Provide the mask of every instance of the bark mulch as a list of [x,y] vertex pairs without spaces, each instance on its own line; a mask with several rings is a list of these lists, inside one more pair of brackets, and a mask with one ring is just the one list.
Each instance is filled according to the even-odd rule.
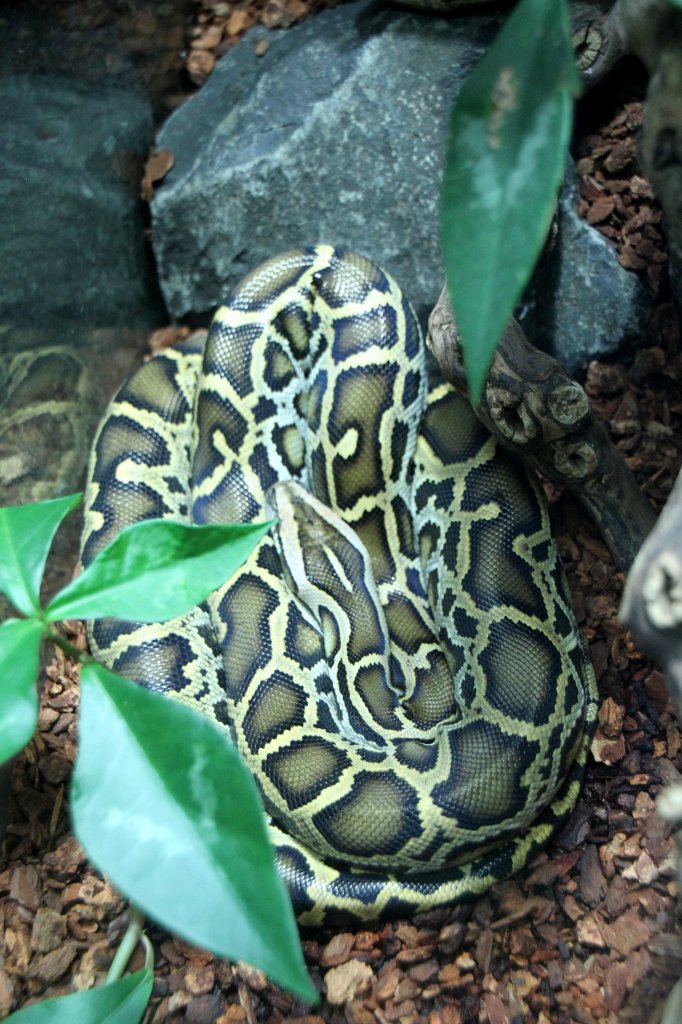
[[[590,647],[600,689],[599,725],[581,799],[567,828],[527,870],[473,904],[345,932],[313,932],[302,935],[305,957],[323,1000],[314,1013],[245,965],[221,962],[152,927],[156,958],[155,986],[146,1024],[276,1024],[284,1018],[302,1024],[415,1024],[420,1017],[432,1024],[656,1024],[667,992],[682,971],[682,939],[675,931],[676,868],[670,826],[656,813],[656,794],[666,785],[682,779],[681,736],[663,678],[617,620],[623,578],[592,524],[570,495],[549,489],[555,526],[578,617]],[[89,864],[69,830],[67,792],[76,747],[77,669],[58,652],[44,674],[39,732],[17,761],[0,891],[3,957],[0,969],[0,1018],[30,1001],[101,983],[127,922],[126,904]],[[597,411],[655,507],[662,506],[682,461],[682,368],[674,313],[666,292],[660,216],[649,187],[636,170],[634,135],[641,120],[641,103],[636,97],[594,126],[578,141],[576,153],[582,184],[581,213],[615,242],[624,265],[639,272],[657,303],[641,348],[630,365],[591,363],[585,386]],[[299,17],[299,0],[250,5],[202,2],[188,54],[189,73],[199,81],[217,52],[256,19]],[[70,638],[83,644],[82,627],[73,623]],[[139,949],[130,967],[143,964]]]

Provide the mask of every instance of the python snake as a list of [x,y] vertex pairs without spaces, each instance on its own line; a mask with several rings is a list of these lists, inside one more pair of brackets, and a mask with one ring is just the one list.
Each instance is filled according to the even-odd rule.
[[[95,377],[70,345],[50,344],[39,339],[11,336],[19,333],[0,329],[0,484],[4,503],[15,504],[45,500],[63,492],[80,480],[87,460],[89,438],[96,425],[96,418],[91,418],[92,394],[96,389]],[[29,342],[25,350],[11,346]]]
[[574,619],[540,489],[485,431],[462,398],[427,368],[424,343],[410,309],[393,279],[364,258],[326,245],[285,253],[250,273],[216,315],[205,345],[191,339],[151,359],[120,389],[103,421],[91,455],[82,552],[84,565],[129,522],[157,516],[196,522],[246,522],[276,513],[279,522],[238,572],[204,604],[179,619],[153,626],[102,619],[89,629],[94,655],[127,677],[193,705],[227,728],[261,788],[279,865],[302,923],[371,918],[438,906],[475,896],[524,865],[568,818],[579,790],[596,713],[595,680]]

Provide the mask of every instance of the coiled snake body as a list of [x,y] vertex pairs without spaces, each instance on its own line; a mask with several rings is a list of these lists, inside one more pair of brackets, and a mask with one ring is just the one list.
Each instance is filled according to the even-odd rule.
[[498,450],[465,403],[442,381],[427,382],[423,341],[408,306],[392,279],[362,257],[323,246],[278,256],[250,274],[216,315],[204,350],[192,340],[153,358],[134,375],[115,398],[97,436],[90,467],[83,548],[85,564],[127,523],[157,515],[195,522],[244,522],[277,512],[279,523],[238,573],[201,608],[158,627],[105,620],[91,628],[91,643],[98,657],[128,677],[191,703],[228,727],[262,792],[282,873],[304,924],[346,915],[356,919],[431,907],[475,895],[522,866],[566,819],[577,795],[595,715],[594,679],[572,615],[541,495],[516,462]]

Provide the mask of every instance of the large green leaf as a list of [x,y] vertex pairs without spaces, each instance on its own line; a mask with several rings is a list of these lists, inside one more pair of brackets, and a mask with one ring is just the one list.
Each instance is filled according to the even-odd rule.
[[145,1011],[153,985],[153,973],[148,967],[131,975],[92,989],[49,999],[18,1011],[6,1019],[6,1024],[139,1024]]
[[162,621],[178,616],[202,601],[238,569],[272,525],[271,521],[263,523],[227,525],[189,525],[163,520],[150,520],[130,525],[122,530],[112,543],[98,554],[82,574],[56,595],[44,611],[48,619],[53,622],[63,618],[85,618],[109,616],[128,620],[145,622]]
[[0,627],[0,763],[5,762],[23,748],[33,735],[37,724],[38,712],[37,680],[41,639],[45,626],[37,619],[13,619],[5,620]]
[[496,346],[535,263],[550,225],[556,194],[564,169],[572,118],[572,96],[578,89],[565,0],[520,0],[493,45],[463,85],[452,113],[442,194],[441,219],[443,255],[448,288],[461,337],[465,365],[472,400],[477,403]]
[[81,500],[80,493],[43,502],[14,506],[0,507],[0,593],[4,594],[18,610],[27,616],[40,609],[39,594],[45,564],[54,535],[63,519]]
[[203,716],[173,700],[148,691],[93,663],[82,667],[79,751],[70,795],[74,831],[95,864],[141,909],[168,929],[222,957],[243,959],[265,971],[273,980],[305,998],[315,1000],[315,991],[305,970],[297,930],[288,896],[276,870],[256,785],[228,738]]

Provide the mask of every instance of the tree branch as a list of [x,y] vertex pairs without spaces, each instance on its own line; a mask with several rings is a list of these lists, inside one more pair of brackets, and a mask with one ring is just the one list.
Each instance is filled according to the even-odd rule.
[[[474,411],[502,445],[518,454],[531,467],[549,479],[569,486],[593,517],[620,568],[627,569],[656,521],[655,513],[640,490],[624,460],[595,418],[583,388],[569,377],[559,362],[533,347],[516,321],[512,320],[504,333],[488,374],[480,406]],[[447,293],[444,289],[430,317],[427,344],[436,358],[445,377],[460,393],[467,394],[467,388],[459,336]]]

